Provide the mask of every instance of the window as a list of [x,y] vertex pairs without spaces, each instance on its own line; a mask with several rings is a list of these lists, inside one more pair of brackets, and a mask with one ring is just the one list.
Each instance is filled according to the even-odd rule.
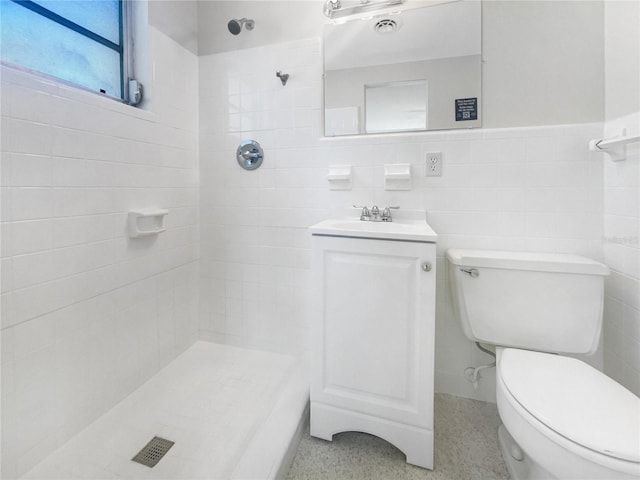
[[127,17],[127,0],[1,0],[1,46],[0,57],[3,61],[53,76],[102,94],[128,101],[128,60],[130,56],[126,47],[128,34],[125,21]]

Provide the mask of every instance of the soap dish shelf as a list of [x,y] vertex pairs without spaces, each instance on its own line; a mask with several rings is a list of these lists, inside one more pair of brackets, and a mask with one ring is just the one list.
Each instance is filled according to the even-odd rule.
[[164,225],[164,217],[169,213],[167,209],[144,209],[142,210],[130,211],[128,214],[128,232],[130,238],[135,238],[151,236],[166,231],[166,227]]
[[411,190],[411,164],[384,164],[384,190]]
[[329,165],[329,171],[327,175],[327,179],[331,190],[350,190],[352,183],[352,169],[351,165]]

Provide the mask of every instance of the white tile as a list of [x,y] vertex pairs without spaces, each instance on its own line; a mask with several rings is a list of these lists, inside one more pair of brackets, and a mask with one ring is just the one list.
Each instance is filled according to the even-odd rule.
[[307,108],[296,108],[294,111],[294,117],[293,126],[297,128],[306,127],[310,127],[312,124],[312,111]]
[[19,289],[31,286],[54,279],[54,272],[53,257],[49,251],[41,252],[15,256],[12,259],[12,280],[14,289]]
[[602,236],[602,218],[599,214],[585,213],[558,213],[555,234],[564,238],[596,238]]
[[605,194],[605,213],[635,217],[636,218],[640,217],[640,198],[638,195],[638,188],[628,187],[608,188]]
[[87,193],[85,189],[77,188],[57,188],[52,191],[52,198],[53,216],[60,217],[68,217],[78,215],[83,215],[88,213],[87,200]]
[[558,137],[558,158],[562,161],[573,161],[580,162],[584,164],[590,159],[588,146],[591,136],[573,135],[575,136]]
[[52,226],[52,247],[57,248],[83,243],[87,241],[87,235],[89,234],[88,225],[88,217],[64,217],[51,220]]
[[13,288],[13,282],[12,278],[13,274],[12,267],[12,259],[7,257],[0,259],[0,292],[3,293],[10,292]]
[[502,162],[514,164],[526,162],[526,141],[522,139],[506,139],[499,142],[499,160]]
[[496,140],[479,140],[471,143],[471,159],[474,164],[496,163],[500,161],[500,141]]
[[[0,360],[0,364],[7,364],[14,361],[14,348],[15,350],[14,332],[13,328],[9,328],[0,330],[0,352],[1,356]],[[7,388],[7,391],[12,390],[12,381],[11,383],[7,377],[7,382],[5,385],[5,378],[3,374],[2,378],[3,382],[3,388]],[[4,395],[3,398],[4,401]]]
[[6,222],[4,223],[0,223],[0,257],[7,257],[11,255],[13,251],[12,240],[12,232],[11,234],[13,228],[11,223]]
[[53,244],[52,239],[52,221],[48,219],[39,220],[15,222],[12,224],[11,231],[12,236],[11,240],[13,254],[16,255],[35,252],[52,248]]
[[635,366],[640,365],[640,342],[635,338],[625,335],[622,340],[622,345],[623,359],[627,364],[631,366]]
[[78,141],[79,135],[78,131],[70,129],[58,127],[53,127],[52,132],[52,139],[51,154],[56,157],[62,157],[83,158],[87,156],[87,145]]
[[68,158],[60,157],[54,157],[50,160],[53,165],[53,185],[57,187],[81,187],[87,185],[89,180],[88,171],[88,161],[81,159]]
[[446,145],[446,152],[445,161],[448,163],[467,164],[472,162],[472,142],[466,141],[457,141],[453,142],[448,142]]
[[624,328],[627,333],[635,340],[640,341],[640,309],[636,309],[626,305],[624,315]]
[[36,187],[43,186],[51,186],[52,182],[52,161],[50,157],[40,155],[18,154],[12,154],[11,159],[12,166],[11,173],[11,185],[15,187],[18,186]]
[[557,222],[557,218],[555,214],[540,213],[542,214],[528,214],[526,218],[527,222],[527,237],[551,237],[555,236]]
[[34,91],[30,88],[13,84],[6,84],[3,88],[2,111],[3,115],[14,118],[37,122],[45,124],[49,123],[52,109],[52,102],[50,93],[39,91]]
[[54,194],[52,189],[48,188],[13,188],[11,191],[11,203],[10,201],[12,219],[15,221],[19,220],[40,219],[51,217],[54,211],[53,206],[53,198]]
[[52,131],[49,125],[36,122],[7,118],[2,121],[1,130],[3,142],[2,149],[7,152],[26,153],[36,155],[49,155],[51,152]]
[[543,162],[541,163],[555,162],[558,157],[558,140],[554,137],[536,137],[526,139],[526,158],[528,163],[534,163]]
[[20,324],[13,327],[14,347],[14,355],[16,359],[28,356],[52,344],[55,340],[54,332],[55,324],[54,320],[52,316],[45,315]]

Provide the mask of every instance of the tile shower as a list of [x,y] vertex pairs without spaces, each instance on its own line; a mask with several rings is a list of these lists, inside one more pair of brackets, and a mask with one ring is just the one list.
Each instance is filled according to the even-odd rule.
[[[436,392],[492,401],[494,384],[490,378],[476,390],[459,374],[466,366],[486,361],[462,335],[451,313],[443,250],[456,246],[572,252],[611,263],[616,271],[609,287],[604,342],[606,349],[591,361],[637,392],[638,306],[638,272],[627,269],[639,248],[610,242],[603,251],[603,238],[625,235],[638,217],[638,159],[615,168],[587,149],[588,140],[599,137],[617,122],[633,126],[635,116],[599,123],[506,128],[345,139],[321,139],[321,52],[319,38],[197,57],[154,27],[150,27],[152,85],[147,112],[132,109],[2,66],[2,261],[2,477],[21,476],[71,439],[104,414],[119,414],[113,407],[154,376],[192,346],[190,356],[208,340],[264,351],[283,362],[303,356],[306,348],[310,241],[306,228],[354,203],[397,204],[406,209],[425,209],[439,237],[436,336]],[[168,230],[154,242],[133,243],[126,238],[126,211],[143,205],[169,208]],[[233,155],[240,139],[257,139],[267,151],[261,169],[250,173],[238,168]],[[383,189],[383,164],[412,163],[412,190],[392,193]],[[352,191],[329,191],[326,179],[328,165],[353,164],[354,178]],[[444,173],[439,179],[422,177],[424,152],[443,151]],[[273,74],[277,69],[292,74],[285,87]],[[254,64],[256,74],[247,79],[241,74],[248,61]],[[131,456],[149,439],[141,437]]]
[[[198,106],[196,96],[187,94],[197,89],[197,57],[151,27],[151,55],[156,76],[149,111],[138,110],[29,74],[2,66],[2,457],[3,479],[21,475],[115,405],[184,351],[197,339],[198,277]],[[168,207],[167,231],[155,240],[130,241],[126,235],[126,212],[137,207]],[[178,64],[183,74],[175,78],[170,72]]]

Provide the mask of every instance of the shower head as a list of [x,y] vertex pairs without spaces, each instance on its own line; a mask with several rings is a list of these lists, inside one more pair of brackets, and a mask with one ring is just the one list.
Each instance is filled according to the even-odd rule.
[[255,24],[254,20],[252,20],[245,18],[237,20],[233,19],[228,22],[228,29],[231,34],[238,35],[241,31],[244,24],[247,30],[252,30]]

